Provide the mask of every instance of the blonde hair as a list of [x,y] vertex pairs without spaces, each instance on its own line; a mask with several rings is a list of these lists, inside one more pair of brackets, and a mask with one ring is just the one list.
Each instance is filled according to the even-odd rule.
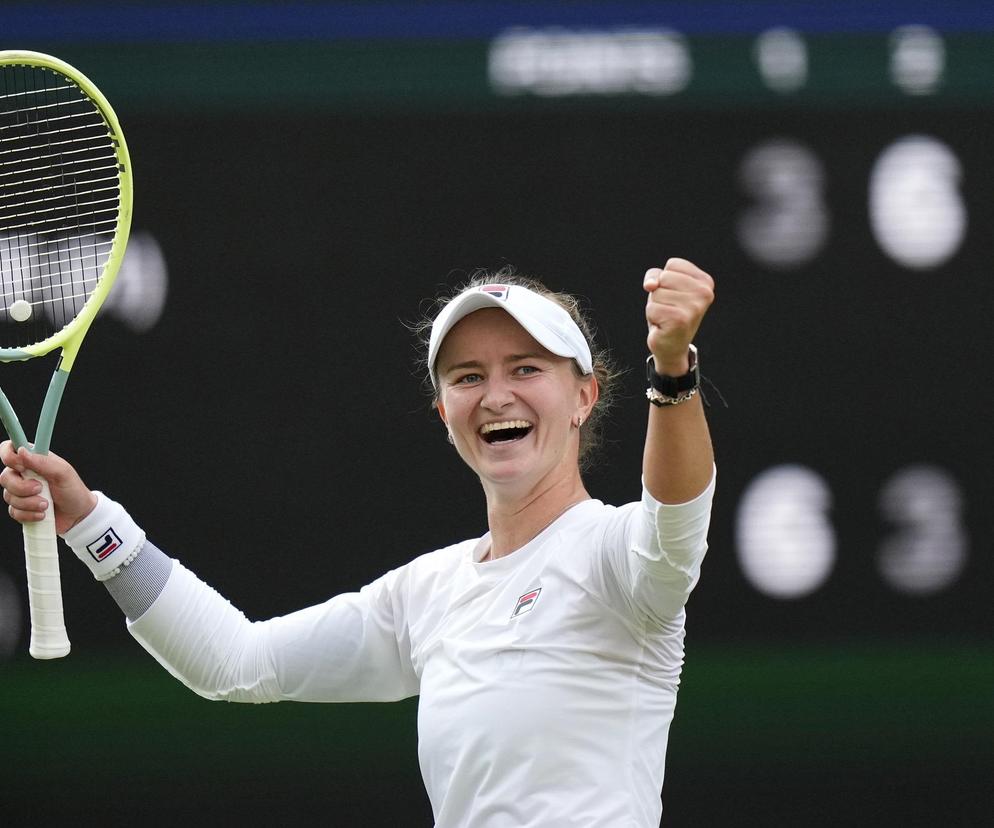
[[[568,293],[553,291],[535,278],[520,274],[510,265],[497,270],[480,269],[472,273],[467,281],[451,291],[437,297],[425,317],[411,326],[419,341],[420,360],[419,365],[424,377],[424,385],[431,398],[433,408],[440,400],[432,381],[427,361],[428,343],[433,322],[442,308],[465,290],[494,283],[521,286],[555,302],[567,311],[584,336],[591,349],[593,373],[598,385],[599,395],[594,407],[580,429],[579,462],[581,470],[588,469],[603,441],[603,419],[613,403],[619,374],[606,349],[599,348],[594,341],[595,329],[578,298]],[[578,376],[584,376],[574,361],[574,367]]]

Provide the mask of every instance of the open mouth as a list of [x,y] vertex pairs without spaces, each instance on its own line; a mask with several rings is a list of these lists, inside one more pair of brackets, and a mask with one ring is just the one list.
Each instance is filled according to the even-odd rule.
[[483,440],[489,444],[507,443],[522,439],[532,430],[533,424],[524,420],[513,420],[509,421],[485,424],[478,430]]

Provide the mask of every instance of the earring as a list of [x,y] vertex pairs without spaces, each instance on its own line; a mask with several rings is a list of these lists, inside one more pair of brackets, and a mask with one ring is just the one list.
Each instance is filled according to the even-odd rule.
[[449,444],[454,444],[454,440],[453,435],[451,431],[447,431],[447,440]]

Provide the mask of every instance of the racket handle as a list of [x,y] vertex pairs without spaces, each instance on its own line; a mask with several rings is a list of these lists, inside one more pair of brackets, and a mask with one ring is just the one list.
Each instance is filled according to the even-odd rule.
[[23,524],[31,629],[29,652],[35,659],[52,659],[66,656],[70,651],[70,644],[65,627],[58,553],[58,542],[55,524],[55,510],[47,481],[29,470],[24,476],[39,480],[42,486],[41,495],[49,504],[43,521]]

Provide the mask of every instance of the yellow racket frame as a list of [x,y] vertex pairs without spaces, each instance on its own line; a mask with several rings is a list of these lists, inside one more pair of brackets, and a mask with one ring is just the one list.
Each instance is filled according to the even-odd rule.
[[111,250],[102,277],[80,312],[69,324],[44,340],[18,349],[0,349],[0,362],[18,361],[44,355],[59,347],[63,348],[59,369],[68,373],[73,365],[83,338],[113,285],[125,252],[131,224],[133,204],[133,187],[129,152],[117,117],[106,98],[90,80],[72,66],[57,58],[41,53],[30,51],[0,50],[0,65],[22,65],[52,69],[66,76],[79,86],[96,105],[103,117],[115,146],[119,166],[120,202],[120,215]]

